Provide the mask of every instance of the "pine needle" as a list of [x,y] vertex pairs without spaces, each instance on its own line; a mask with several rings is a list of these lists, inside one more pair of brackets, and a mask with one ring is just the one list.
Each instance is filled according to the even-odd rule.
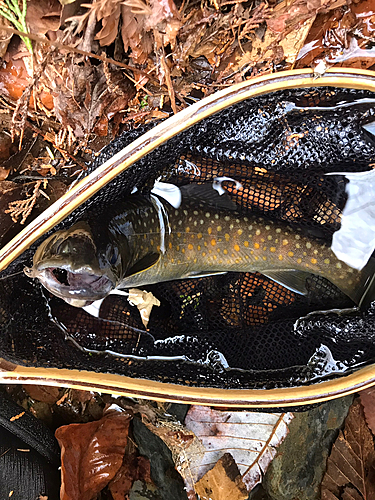
[[[12,23],[16,29],[25,33],[29,33],[29,31],[26,22],[26,17],[27,7],[26,0],[22,0],[22,11],[20,7],[18,0],[0,0],[0,15],[2,16]],[[33,49],[32,44],[30,38],[23,36],[20,37],[24,42],[27,48],[32,55]]]

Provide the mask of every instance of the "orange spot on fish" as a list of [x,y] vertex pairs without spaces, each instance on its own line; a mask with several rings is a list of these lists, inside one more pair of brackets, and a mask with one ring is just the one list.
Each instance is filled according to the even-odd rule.
[[238,244],[237,244],[233,246],[235,247],[233,248],[237,251],[240,251],[240,248]]

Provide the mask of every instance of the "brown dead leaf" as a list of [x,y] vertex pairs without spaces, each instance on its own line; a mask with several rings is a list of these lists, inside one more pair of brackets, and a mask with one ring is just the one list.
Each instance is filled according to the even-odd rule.
[[54,98],[55,115],[65,128],[74,132],[75,137],[85,137],[98,127],[102,130],[101,135],[106,135],[109,120],[117,113],[121,112],[127,108],[128,101],[134,96],[135,90],[133,85],[122,72],[116,69],[107,68],[102,64],[96,67],[90,66],[81,67],[72,63],[63,69],[65,80],[57,82]]
[[108,486],[110,492],[114,500],[124,500],[127,496],[134,482],[140,480],[151,483],[152,481],[150,475],[150,463],[147,458],[140,456],[135,453],[124,456],[123,463],[116,475],[111,481]]
[[[316,12],[309,3],[301,0],[288,1],[284,0],[272,9],[262,4],[248,14],[247,28],[245,40],[230,55],[226,49],[219,71],[219,77],[222,78],[237,72],[247,71],[251,68],[262,68],[263,71],[270,70],[271,67],[285,61],[293,66],[315,19]],[[266,32],[248,33],[263,21],[267,22]],[[296,15],[291,15],[292,10]]]
[[353,2],[345,9],[331,9],[329,13],[318,15],[307,38],[305,44],[298,57],[298,67],[310,66],[316,68],[319,64],[324,69],[334,65],[367,69],[373,65],[375,52],[372,45],[375,40],[375,18],[372,0],[365,0],[358,2]]
[[10,41],[12,37],[12,33],[11,35],[7,30],[2,30],[1,27],[3,26],[7,27],[11,26],[11,23],[7,19],[2,16],[0,16],[0,58],[2,59],[6,53]]
[[[151,15],[146,17],[145,28],[147,32],[156,29],[161,35],[162,33],[164,47],[165,46],[170,43],[172,50],[175,48],[176,37],[181,25],[179,13],[173,0],[150,0]],[[124,3],[130,2],[128,0]]]
[[370,388],[362,391],[360,391],[360,400],[363,407],[366,420],[368,426],[375,436],[375,386]]
[[358,500],[375,500],[375,454],[373,437],[366,423],[363,408],[358,399],[356,399],[350,408],[345,423],[344,432],[340,431],[339,435],[334,444],[330,455],[327,461],[327,470],[323,479],[321,487],[321,500],[347,500],[351,499]]
[[62,6],[58,0],[40,0],[28,2],[27,7],[26,21],[31,33],[38,35],[43,35],[50,31],[58,31],[60,24],[60,17]]
[[50,404],[54,404],[59,398],[60,391],[58,387],[53,387],[37,385],[32,385],[24,384],[23,387],[24,389],[32,399]]
[[[313,15],[308,19],[296,24],[289,32],[285,33],[281,36],[271,30],[267,30],[263,40],[258,39],[253,43],[251,52],[246,55],[253,63],[263,60],[261,59],[274,59],[276,54],[280,58],[291,64],[295,62],[300,50],[304,44],[306,38],[315,19],[315,15]],[[282,48],[284,52],[279,54],[275,52],[277,48]],[[262,57],[258,57],[260,53]]]
[[0,167],[0,181],[2,181],[6,180],[10,172],[10,169],[6,169],[2,167]]
[[102,22],[102,28],[97,34],[95,38],[98,40],[101,46],[106,46],[111,44],[115,39],[117,35],[121,11],[121,3],[117,0],[110,2],[95,2],[93,6],[99,5],[103,8],[96,8],[96,14],[97,20]]
[[241,475],[235,462],[230,453],[225,453],[218,461],[213,468],[204,475],[195,485],[197,494],[200,496],[201,500],[246,500],[248,497],[248,492],[242,480]]
[[111,405],[100,420],[84,424],[72,424],[58,428],[55,434],[61,447],[62,473],[62,483],[60,496],[61,500],[92,500],[114,477],[121,467],[126,446],[129,426],[132,417],[130,413],[122,411],[115,405]]
[[75,400],[81,403],[84,403],[91,400],[94,396],[94,393],[91,391],[87,391],[76,389],[71,389],[70,394],[70,398]]
[[295,0],[291,2],[288,0],[284,0],[273,9],[273,13],[267,21],[267,26],[276,33],[284,33],[290,26],[294,26],[312,17],[315,18],[317,13],[326,11],[350,3],[349,0],[340,0],[336,2],[332,2],[331,0],[311,0],[307,1],[303,0]]
[[153,42],[151,33],[146,33],[144,29],[145,16],[134,13],[131,6],[123,4],[121,7],[122,21],[121,34],[125,51],[131,49],[131,57],[135,64],[144,64],[151,53],[153,48]]

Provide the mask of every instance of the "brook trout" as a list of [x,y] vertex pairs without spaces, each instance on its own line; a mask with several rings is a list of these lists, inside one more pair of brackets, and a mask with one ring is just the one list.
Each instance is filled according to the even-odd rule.
[[357,304],[361,304],[372,288],[375,270],[373,258],[360,272],[338,259],[328,246],[308,237],[286,225],[250,215],[245,216],[236,211],[236,205],[225,195],[220,196],[210,183],[202,184],[191,184],[178,189],[181,195],[175,207],[155,193],[148,196],[134,194],[99,221],[92,222],[82,221],[76,223],[69,229],[56,232],[42,243],[34,255],[32,268],[24,270],[28,276],[38,278],[49,291],[74,306],[83,307],[108,295],[113,289],[139,287],[160,282],[233,271],[239,272],[258,271],[290,289],[300,293],[306,293],[305,284],[306,277],[311,273],[325,277],[338,287]]

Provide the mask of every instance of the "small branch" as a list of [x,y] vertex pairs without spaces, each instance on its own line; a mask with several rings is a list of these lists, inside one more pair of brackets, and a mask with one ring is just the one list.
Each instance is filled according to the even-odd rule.
[[19,217],[23,216],[19,224],[24,224],[27,218],[30,214],[35,204],[37,199],[40,195],[40,187],[43,182],[43,187],[45,190],[48,180],[46,179],[42,180],[38,180],[35,184],[34,188],[33,193],[30,197],[24,200],[19,200],[9,203],[9,208],[4,212],[11,216],[13,222],[18,222]]

